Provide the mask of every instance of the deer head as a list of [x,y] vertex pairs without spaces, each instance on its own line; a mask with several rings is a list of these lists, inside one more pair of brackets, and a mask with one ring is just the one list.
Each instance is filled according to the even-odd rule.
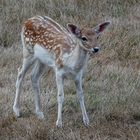
[[102,32],[107,28],[110,23],[111,22],[107,21],[105,22],[100,24],[93,28],[84,28],[80,29],[79,27],[73,24],[67,24],[67,26],[68,30],[78,38],[80,39],[84,47],[84,49],[90,52],[94,53],[98,52],[100,48],[99,49],[98,43],[98,39]]

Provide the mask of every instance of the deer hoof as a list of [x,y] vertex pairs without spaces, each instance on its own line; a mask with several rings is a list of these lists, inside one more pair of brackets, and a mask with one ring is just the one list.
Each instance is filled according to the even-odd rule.
[[85,126],[89,126],[89,119],[87,118],[88,119],[83,119],[84,124]]
[[15,114],[17,117],[21,117],[20,111],[18,107],[13,106],[13,110]]
[[36,112],[36,114],[38,119],[44,119],[44,115],[43,112],[39,111],[40,112]]
[[61,128],[62,126],[62,121],[56,121],[56,126],[57,128]]

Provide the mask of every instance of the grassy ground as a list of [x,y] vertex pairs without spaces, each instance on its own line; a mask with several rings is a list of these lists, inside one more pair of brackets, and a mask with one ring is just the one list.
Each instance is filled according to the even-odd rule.
[[[26,1],[8,0],[7,1],[1,0],[0,3],[0,47],[0,126],[0,139],[5,140],[13,139],[14,140],[37,140],[41,139],[64,140],[70,139],[75,140],[93,140],[136,140],[140,139],[140,23],[140,4],[138,0],[70,0],[72,1],[64,0],[30,0]],[[63,108],[63,129],[56,129],[55,124],[57,114],[56,89],[55,79],[52,72],[48,74],[44,74],[41,80],[41,98],[42,108],[45,115],[45,120],[38,120],[34,114],[34,102],[30,79],[30,73],[26,76],[21,100],[22,108],[22,118],[16,118],[13,113],[12,110],[13,101],[15,93],[15,85],[18,67],[21,66],[22,58],[22,52],[20,40],[20,34],[21,24],[24,20],[34,15],[47,15],[53,18],[64,26],[69,22],[77,23],[80,26],[84,25],[93,26],[100,22],[107,20],[111,20],[112,24],[108,30],[102,35],[101,44],[103,47],[100,53],[94,56],[92,56],[88,64],[83,83],[86,106],[89,116],[91,122],[89,128],[83,126],[80,108],[76,97],[74,84],[70,81],[65,81],[65,100]]]

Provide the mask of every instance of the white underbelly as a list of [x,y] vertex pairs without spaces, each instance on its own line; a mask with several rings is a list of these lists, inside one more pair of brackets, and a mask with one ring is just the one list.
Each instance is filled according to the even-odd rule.
[[34,56],[40,60],[41,62],[42,63],[51,67],[55,67],[55,56],[44,48],[37,44],[34,46]]

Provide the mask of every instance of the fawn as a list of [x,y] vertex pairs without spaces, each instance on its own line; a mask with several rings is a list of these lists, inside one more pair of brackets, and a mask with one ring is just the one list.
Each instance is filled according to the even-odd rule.
[[95,53],[99,51],[98,43],[98,39],[99,35],[103,32],[110,23],[109,21],[100,24],[93,28],[80,28],[73,24],[67,24],[67,29],[63,27],[56,22],[52,19],[46,16],[36,16],[31,18],[24,22],[22,27],[21,36],[23,48],[23,62],[22,67],[23,68],[19,69],[16,83],[16,94],[14,103],[13,110],[18,118],[20,115],[20,96],[21,92],[22,82],[27,71],[32,64],[34,64],[33,70],[31,75],[31,79],[35,97],[35,110],[37,117],[43,119],[44,117],[43,113],[40,106],[40,100],[39,91],[40,93],[39,84],[39,79],[44,69],[51,67],[54,70],[56,78],[56,82],[58,90],[57,98],[58,104],[58,114],[56,124],[56,126],[61,127],[62,125],[62,106],[64,98],[63,82],[65,77],[71,76],[75,82],[77,95],[80,105],[83,117],[83,121],[85,125],[89,125],[89,121],[87,113],[85,107],[84,103],[84,99],[82,87],[82,82],[83,70],[84,66],[87,62],[88,54],[91,53]]

